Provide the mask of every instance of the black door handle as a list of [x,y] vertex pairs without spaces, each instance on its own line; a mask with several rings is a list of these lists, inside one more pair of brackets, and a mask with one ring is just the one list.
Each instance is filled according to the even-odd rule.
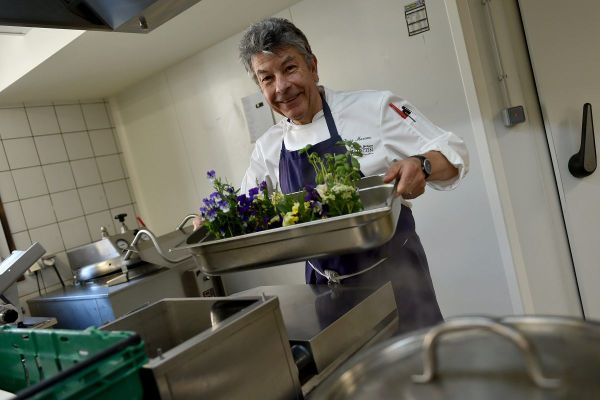
[[583,107],[583,115],[582,128],[581,145],[578,153],[574,154],[570,159],[568,163],[569,170],[574,177],[581,178],[591,175],[596,170],[597,164],[592,112],[592,107],[590,103],[585,103]]

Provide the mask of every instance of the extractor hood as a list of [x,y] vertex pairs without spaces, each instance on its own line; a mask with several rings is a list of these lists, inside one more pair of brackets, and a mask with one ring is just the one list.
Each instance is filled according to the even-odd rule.
[[199,2],[201,0],[16,0],[0,0],[0,25],[54,28],[86,30],[100,30],[120,32],[147,33]]

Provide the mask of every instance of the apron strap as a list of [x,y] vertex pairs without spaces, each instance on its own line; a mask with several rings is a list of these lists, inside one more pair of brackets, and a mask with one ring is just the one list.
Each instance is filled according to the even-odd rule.
[[340,137],[334,120],[329,106],[325,99],[325,98],[322,94],[321,96],[322,100],[323,112],[324,116],[330,135],[330,137],[335,138],[341,140],[341,137]]

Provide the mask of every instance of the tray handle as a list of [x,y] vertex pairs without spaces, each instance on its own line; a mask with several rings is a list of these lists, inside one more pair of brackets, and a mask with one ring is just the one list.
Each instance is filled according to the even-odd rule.
[[147,236],[151,241],[156,250],[160,257],[161,257],[168,262],[175,264],[186,260],[192,257],[192,254],[187,255],[179,258],[173,258],[164,253],[156,237],[150,230],[146,229],[140,229],[132,241],[124,256],[123,255],[123,260],[127,261],[134,254],[132,253],[138,252],[137,244],[143,235]]

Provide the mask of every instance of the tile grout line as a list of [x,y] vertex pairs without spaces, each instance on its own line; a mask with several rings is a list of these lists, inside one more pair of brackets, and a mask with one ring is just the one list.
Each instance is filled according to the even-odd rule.
[[[37,229],[49,226],[63,222],[68,222],[80,218],[85,218],[85,217],[106,212],[110,212],[111,210],[109,207],[108,209],[104,209],[86,214],[85,213],[81,215],[74,217],[66,218],[66,219],[51,223],[42,225],[32,228],[27,228],[27,229],[14,232],[10,232],[13,234],[17,234],[25,232],[32,229]],[[134,206],[135,202],[129,202],[131,203],[124,204],[119,206],[113,207],[113,209],[124,208],[130,206]]]
[[[25,109],[26,116],[29,126],[30,131],[32,135],[32,139],[36,154],[38,158],[39,164],[46,187],[48,199],[49,199],[55,221],[59,234],[63,250],[66,248],[63,236],[59,226],[58,221],[52,200],[46,176],[43,167],[35,139],[35,135],[33,135],[33,131],[30,120],[29,115],[27,111],[27,105]],[[52,108],[58,126],[58,118],[54,106],[52,104]],[[30,240],[31,238],[31,229],[29,232]],[[29,227],[26,220],[26,225]]]
[[[61,126],[56,108],[54,104],[52,105],[59,129],[61,131],[60,135],[61,143],[63,144],[67,158],[68,169],[72,177],[75,188],[70,190],[75,190],[76,195],[83,214],[82,218],[86,228],[89,234],[89,228],[87,225],[87,221],[85,217],[85,212],[83,207],[83,203],[76,183],[74,174],[73,169],[70,158],[64,138]],[[63,234],[60,223],[65,221],[59,221],[57,216],[57,223],[60,234],[66,251],[67,247]],[[51,201],[56,215],[56,212],[52,195],[50,195]],[[82,117],[83,120],[83,113],[80,109]],[[90,238],[91,241],[91,235]]]
[[[83,103],[79,103],[81,108],[85,126],[86,126],[86,132],[88,136],[94,157],[94,162],[98,171],[98,174],[100,178],[100,184],[102,188],[102,193],[103,191],[106,203],[110,211],[110,206],[108,198],[100,172],[100,168],[96,157],[94,147],[92,143],[91,137],[89,133],[90,130],[85,115],[83,111]],[[93,237],[91,230],[88,223],[88,231],[90,232],[90,236]],[[113,224],[113,229],[115,228],[114,223],[112,220],[112,214],[109,212],[110,217]],[[97,104],[96,102],[91,104]]]

